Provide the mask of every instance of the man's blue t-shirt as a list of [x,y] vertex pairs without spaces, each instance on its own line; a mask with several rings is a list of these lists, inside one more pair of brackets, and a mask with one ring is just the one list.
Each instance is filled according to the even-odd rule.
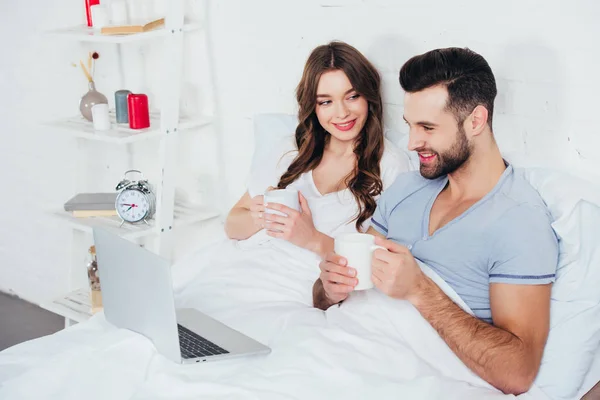
[[432,180],[425,179],[417,172],[411,172],[400,175],[392,186],[381,195],[371,222],[373,228],[390,239],[407,247],[415,258],[427,264],[449,284],[474,312],[476,316],[487,322],[493,322],[490,308],[489,285],[493,283],[522,284],[545,284],[554,282],[558,257],[558,242],[551,225],[551,217],[543,201],[536,190],[518,173],[509,164],[492,191],[462,214],[435,232],[431,237],[428,233],[430,212],[435,199],[448,183],[447,176]]

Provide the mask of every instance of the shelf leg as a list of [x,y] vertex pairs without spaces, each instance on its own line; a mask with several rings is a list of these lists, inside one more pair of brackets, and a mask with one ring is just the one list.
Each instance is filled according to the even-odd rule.
[[[161,105],[161,130],[164,134],[160,144],[160,154],[161,178],[158,184],[158,190],[156,224],[159,231],[157,241],[158,253],[169,261],[172,257],[173,245],[173,221],[176,169],[178,133],[180,85],[165,81],[161,91],[164,100]],[[163,60],[163,75],[169,77],[175,82],[180,82],[183,71],[183,33],[181,28],[184,21],[184,0],[169,0],[169,11],[166,18],[166,31],[171,32],[165,40],[165,52]]]

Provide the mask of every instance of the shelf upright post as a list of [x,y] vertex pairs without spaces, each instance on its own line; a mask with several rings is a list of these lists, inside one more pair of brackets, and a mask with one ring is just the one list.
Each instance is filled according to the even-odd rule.
[[179,102],[182,80],[184,4],[182,0],[169,0],[169,5],[165,21],[165,28],[167,32],[164,45],[163,70],[163,76],[161,92],[161,132],[163,133],[160,145],[159,166],[161,168],[157,191],[156,227],[158,231],[158,236],[156,241],[157,253],[163,257],[170,260],[172,256],[173,242],[174,197],[177,162],[176,162],[178,138]]

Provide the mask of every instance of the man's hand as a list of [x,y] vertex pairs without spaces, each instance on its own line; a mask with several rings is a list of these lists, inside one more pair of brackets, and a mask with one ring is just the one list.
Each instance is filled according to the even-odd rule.
[[377,288],[388,296],[399,299],[409,299],[418,292],[420,285],[426,277],[417,264],[415,259],[407,248],[392,241],[376,236],[375,243],[380,246],[385,247],[388,251],[380,249],[375,250],[373,254],[372,273],[372,278],[373,282]]
[[334,253],[329,253],[323,261],[319,265],[321,272],[320,277],[315,284],[313,292],[314,302],[315,307],[325,309],[344,300],[348,297],[349,293],[353,291],[358,282],[356,275],[356,270],[347,266],[347,260],[344,258]]

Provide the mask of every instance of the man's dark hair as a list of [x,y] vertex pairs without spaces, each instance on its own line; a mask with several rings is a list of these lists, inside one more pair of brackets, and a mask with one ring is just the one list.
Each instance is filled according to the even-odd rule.
[[480,55],[467,48],[446,48],[433,50],[413,57],[402,66],[399,75],[400,84],[405,91],[409,93],[417,92],[438,85],[446,86],[449,96],[446,108],[454,114],[458,122],[462,123],[467,116],[471,113],[476,106],[483,105],[488,111],[488,123],[491,129],[494,101],[497,91],[494,75],[487,61]]

